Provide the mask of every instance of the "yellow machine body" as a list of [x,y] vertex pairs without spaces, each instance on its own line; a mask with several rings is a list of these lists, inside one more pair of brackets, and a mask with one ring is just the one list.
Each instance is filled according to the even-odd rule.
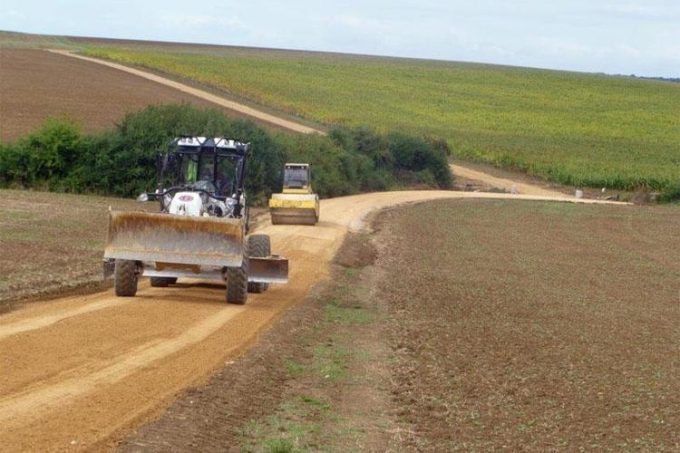
[[311,184],[311,173],[309,164],[291,163],[286,163],[284,167],[284,184],[282,193],[274,194],[269,201],[269,205],[272,224],[288,224],[313,225],[318,222],[320,213],[320,205],[318,195],[313,192]]

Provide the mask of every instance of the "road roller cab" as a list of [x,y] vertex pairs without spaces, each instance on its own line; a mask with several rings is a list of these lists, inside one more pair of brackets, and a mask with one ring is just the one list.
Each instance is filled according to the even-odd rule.
[[269,204],[272,224],[292,224],[313,225],[318,222],[320,213],[319,196],[312,191],[310,165],[306,163],[285,163],[283,177],[283,193],[273,194]]

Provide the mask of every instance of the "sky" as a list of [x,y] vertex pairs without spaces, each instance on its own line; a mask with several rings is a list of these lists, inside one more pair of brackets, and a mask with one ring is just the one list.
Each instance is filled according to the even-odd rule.
[[291,0],[287,1],[178,0],[0,0],[0,29],[30,33],[153,40],[340,52],[490,63],[613,74],[634,74],[642,76],[680,77],[680,0],[386,0]]

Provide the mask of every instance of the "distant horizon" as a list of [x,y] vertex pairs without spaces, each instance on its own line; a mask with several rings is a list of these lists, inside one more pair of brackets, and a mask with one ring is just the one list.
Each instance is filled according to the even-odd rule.
[[195,0],[189,5],[181,0],[101,0],[97,2],[82,0],[62,0],[58,2],[39,0],[4,0],[0,5],[0,28],[34,34],[187,43],[326,52],[446,61],[455,61],[602,74],[673,78],[680,76],[680,2],[669,0],[522,0],[510,2],[499,0],[347,0],[293,0],[284,4],[273,0],[238,2],[234,0]]
[[540,70],[560,72],[568,72],[580,74],[601,75],[615,77],[623,77],[674,82],[680,82],[680,75],[674,76],[649,75],[599,72],[548,67],[527,66],[486,61],[470,61],[423,57],[349,52],[328,50],[293,48],[258,46],[241,45],[209,42],[187,41],[173,41],[160,39],[123,38],[117,37],[84,35],[48,34],[33,33],[14,30],[4,30],[0,29],[0,33],[12,33],[22,35],[39,36],[43,37],[105,40],[186,45],[225,47],[290,52],[333,54],[362,57],[387,58],[428,61],[447,63],[454,63],[508,67],[510,68]]

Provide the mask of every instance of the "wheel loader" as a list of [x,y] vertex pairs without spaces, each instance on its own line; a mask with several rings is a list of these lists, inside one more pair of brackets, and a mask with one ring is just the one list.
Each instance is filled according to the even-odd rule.
[[318,222],[320,210],[318,195],[313,192],[311,184],[311,174],[310,165],[306,163],[286,163],[284,167],[283,180],[283,193],[273,194],[269,204],[272,224],[290,224],[313,225]]
[[104,254],[104,277],[113,276],[116,296],[130,297],[136,295],[139,277],[150,277],[151,286],[167,286],[176,283],[178,278],[212,279],[226,282],[226,302],[244,305],[249,292],[261,293],[272,283],[286,283],[288,278],[288,259],[271,254],[270,236],[258,234],[248,234],[248,207],[244,185],[251,145],[220,137],[180,137],[173,140],[166,151],[158,154],[157,169],[158,184],[155,191],[141,194],[137,201],[158,201],[160,212],[128,211],[109,211],[108,238]]

